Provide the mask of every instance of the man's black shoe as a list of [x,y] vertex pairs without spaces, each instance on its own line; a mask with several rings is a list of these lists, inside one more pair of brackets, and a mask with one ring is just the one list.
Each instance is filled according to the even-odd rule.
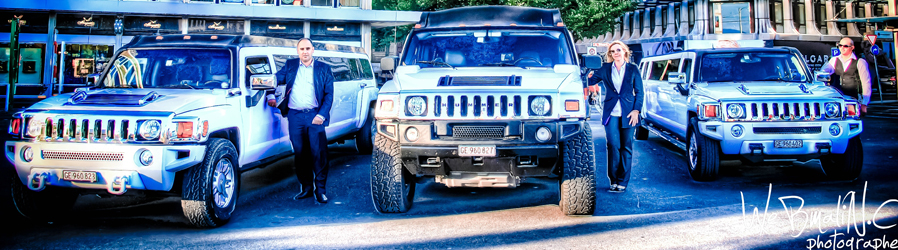
[[316,194],[315,197],[318,203],[327,203],[328,201],[328,199],[326,195],[324,194]]
[[311,188],[310,188],[302,190],[300,193],[299,193],[292,199],[297,200],[298,200],[306,198],[311,197],[313,193]]

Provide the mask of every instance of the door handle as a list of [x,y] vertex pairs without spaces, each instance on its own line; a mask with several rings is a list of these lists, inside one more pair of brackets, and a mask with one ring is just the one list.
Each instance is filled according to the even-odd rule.
[[364,83],[360,83],[359,86],[360,88],[364,88],[367,87],[368,84],[363,82]]

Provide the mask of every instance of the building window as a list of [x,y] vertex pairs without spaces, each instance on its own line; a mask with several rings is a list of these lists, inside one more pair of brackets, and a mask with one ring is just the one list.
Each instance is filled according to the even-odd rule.
[[805,4],[797,1],[793,1],[792,5],[793,19],[794,25],[798,32],[802,34],[806,34],[805,19],[806,21],[805,10]]
[[664,7],[657,10],[661,11],[661,28],[661,34],[664,34],[666,31],[667,33],[667,20],[670,20],[668,16],[671,16],[666,12],[670,12],[670,10],[668,7]]
[[339,0],[338,4],[341,5],[338,7],[360,7],[360,0]]
[[816,12],[815,15],[815,21],[819,30],[823,35],[828,33],[827,23],[825,21],[827,18],[826,9],[826,5],[824,1],[820,0],[815,0],[813,4],[814,4],[814,8]]
[[[866,15],[864,5],[866,5],[862,2],[855,2],[854,5],[854,17],[857,18],[862,18],[866,17]],[[867,29],[867,23],[857,23],[856,26],[861,34],[865,34]]]
[[693,1],[691,2],[689,2],[688,11],[688,18],[689,18],[688,22],[689,26],[688,25],[690,32],[693,28],[696,20],[695,15],[695,2]]
[[[833,4],[836,15],[833,19],[846,19],[847,17],[847,13],[844,8],[846,7],[845,4],[840,1],[833,1]],[[847,23],[841,22],[836,22],[836,26],[841,33],[841,34],[846,35],[848,34],[847,27]]]
[[100,73],[113,55],[113,46],[105,45],[77,44],[66,44],[65,49],[65,67],[63,83],[80,85],[87,84],[87,76],[91,74]]
[[674,14],[673,12],[674,18],[675,28],[677,31],[678,33],[680,23],[681,11],[681,6],[680,4],[676,4],[674,10]]
[[[38,84],[42,83],[44,52],[45,44],[21,43],[19,48],[20,54],[20,63],[18,79],[18,83],[34,84]],[[9,70],[8,66],[10,58],[10,52],[9,43],[0,44],[0,72],[0,83],[9,83]]]
[[784,25],[783,4],[783,0],[772,0],[770,3],[770,12],[771,24],[774,28],[776,32],[780,32],[781,33],[785,32]]
[[280,6],[302,6],[303,4],[303,0],[277,0],[275,1],[280,1]]
[[311,0],[311,6],[312,6],[333,7],[334,3],[334,1],[332,0]]
[[753,33],[753,20],[751,14],[751,2],[713,2],[711,7],[712,11],[711,30],[716,34],[739,33]]
[[648,30],[650,34],[653,34],[655,29],[660,28],[656,26],[656,20],[657,22],[655,15],[657,14],[654,12],[660,10],[656,8],[651,8],[650,10],[646,12],[649,16],[649,23],[646,25]]

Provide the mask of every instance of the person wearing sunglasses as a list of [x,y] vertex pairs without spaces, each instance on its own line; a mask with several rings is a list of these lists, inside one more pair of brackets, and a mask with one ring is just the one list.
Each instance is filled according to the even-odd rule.
[[857,99],[861,106],[861,114],[866,113],[868,103],[872,94],[871,84],[872,80],[867,61],[861,58],[857,58],[853,53],[854,47],[854,43],[851,39],[846,37],[841,39],[837,45],[840,51],[840,55],[831,59],[821,70],[835,76],[831,78],[829,85],[834,87],[840,91],[843,95],[852,97]]
[[608,162],[608,177],[610,181],[609,192],[625,192],[630,178],[632,159],[632,144],[635,134],[635,129],[639,122],[639,115],[641,111],[644,97],[642,80],[639,74],[638,67],[630,62],[631,52],[626,44],[619,41],[615,41],[610,44],[609,49],[605,56],[606,63],[590,77],[588,92],[598,92],[597,83],[602,82],[604,87],[607,91],[603,103],[602,123],[605,127]]

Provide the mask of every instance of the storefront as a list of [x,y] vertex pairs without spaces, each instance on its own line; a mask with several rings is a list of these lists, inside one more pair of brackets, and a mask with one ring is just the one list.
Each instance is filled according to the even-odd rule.
[[318,42],[333,43],[360,47],[362,38],[361,25],[357,23],[347,23],[325,22],[310,22],[310,38]]
[[252,20],[250,34],[254,35],[294,39],[304,38],[304,22],[300,21],[267,20]]
[[[37,84],[43,84],[42,80],[44,57],[44,52],[46,48],[46,33],[48,29],[48,15],[41,13],[32,13],[0,12],[0,33],[10,34],[11,30],[11,24],[8,20],[12,20],[14,15],[21,17],[19,44],[21,58],[18,77],[18,82],[24,85]],[[9,69],[8,65],[10,57],[10,50],[9,37],[8,35],[0,41],[0,74],[0,83],[9,83]]]
[[[58,46],[62,46],[64,71],[62,77],[64,85],[72,88],[76,85],[87,85],[87,76],[101,71],[113,54],[114,50],[114,25],[116,17],[112,15],[68,14],[57,14],[57,29],[59,36],[64,38],[59,40],[66,43],[59,43]],[[58,78],[58,73],[53,75]]]

